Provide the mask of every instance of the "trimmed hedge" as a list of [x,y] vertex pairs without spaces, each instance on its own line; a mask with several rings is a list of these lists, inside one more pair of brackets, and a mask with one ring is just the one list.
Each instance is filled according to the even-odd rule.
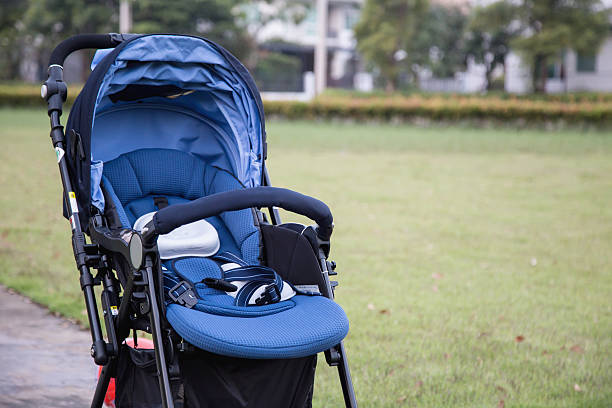
[[[404,96],[398,95],[386,97],[379,94],[369,97],[356,97],[348,95],[329,93],[311,102],[264,101],[266,115],[283,117],[290,119],[344,119],[360,121],[409,121],[422,118],[437,121],[457,121],[468,120],[483,121],[540,123],[561,122],[576,124],[612,125],[612,100],[604,94],[587,98],[576,98],[572,100],[530,99],[523,97],[509,97],[462,95],[426,95],[416,94]],[[44,101],[40,98],[39,87],[31,84],[0,84],[0,106],[9,107],[45,107]],[[72,104],[81,86],[69,86],[67,104]],[[570,93],[566,98],[572,98]]]
[[[40,85],[28,84],[0,84],[0,106],[5,107],[47,107],[40,95]],[[69,85],[67,101],[67,104],[71,105],[74,101],[80,90],[83,85]]]
[[392,120],[407,121],[417,118],[423,118],[440,121],[477,120],[514,121],[518,120],[532,123],[564,121],[570,123],[612,124],[612,102],[589,102],[569,103],[538,100],[510,99],[502,99],[489,97],[463,96],[446,97],[442,96],[424,98],[417,95],[407,97],[365,98],[322,97],[310,103],[298,102],[267,102],[265,105],[266,115],[277,115],[293,119],[302,118],[344,118],[358,120],[374,120],[387,121]]

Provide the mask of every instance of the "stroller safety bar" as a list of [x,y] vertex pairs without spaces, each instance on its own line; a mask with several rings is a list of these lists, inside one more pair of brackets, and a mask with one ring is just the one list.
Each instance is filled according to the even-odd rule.
[[266,186],[236,190],[209,195],[184,204],[177,204],[162,209],[156,213],[153,219],[154,230],[145,232],[142,237],[147,241],[155,235],[168,233],[182,225],[215,215],[225,211],[231,211],[254,207],[275,206],[308,217],[318,224],[317,235],[323,241],[329,241],[333,230],[333,217],[328,206],[318,199],[286,189]]

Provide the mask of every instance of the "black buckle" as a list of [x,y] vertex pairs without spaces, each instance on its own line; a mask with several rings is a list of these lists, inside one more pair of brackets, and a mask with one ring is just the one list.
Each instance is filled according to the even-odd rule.
[[279,302],[281,298],[281,295],[276,284],[270,284],[265,287],[265,289],[258,299],[255,300],[255,304],[258,306]]
[[211,288],[216,289],[227,292],[234,292],[238,290],[237,286],[226,281],[222,279],[208,277],[200,281]]
[[182,281],[176,285],[168,291],[168,296],[176,303],[180,305],[184,306],[188,308],[193,308],[197,304],[198,300],[194,293],[190,284],[186,281]]

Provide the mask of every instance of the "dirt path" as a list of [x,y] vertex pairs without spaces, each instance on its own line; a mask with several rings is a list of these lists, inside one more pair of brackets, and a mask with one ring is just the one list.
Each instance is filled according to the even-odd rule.
[[33,303],[26,298],[8,291],[5,287],[0,286],[0,407],[41,407],[45,408],[88,407],[95,387],[96,368],[89,354],[91,339],[89,334],[66,320],[53,316],[45,309]]

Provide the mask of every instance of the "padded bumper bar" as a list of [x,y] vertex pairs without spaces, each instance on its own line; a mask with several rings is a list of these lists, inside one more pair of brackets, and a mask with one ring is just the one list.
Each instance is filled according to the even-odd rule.
[[326,241],[330,239],[333,229],[333,217],[328,206],[320,200],[284,188],[268,187],[254,187],[209,195],[184,204],[176,204],[160,210],[155,214],[153,221],[156,234],[167,234],[179,226],[228,211],[232,211],[255,207],[268,207],[275,206],[307,217],[318,223],[318,235],[321,240]]
[[122,42],[134,36],[133,34],[113,34],[81,34],[73,36],[61,42],[53,51],[51,55],[49,65],[63,65],[67,56],[73,52],[82,49],[99,49],[114,48]]

